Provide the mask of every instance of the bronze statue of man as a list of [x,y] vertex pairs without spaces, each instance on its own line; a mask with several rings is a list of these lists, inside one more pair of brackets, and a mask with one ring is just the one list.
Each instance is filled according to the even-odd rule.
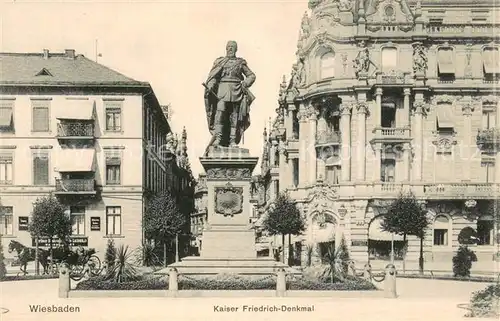
[[236,41],[229,41],[226,46],[226,57],[220,57],[216,59],[205,83],[205,106],[210,133],[212,134],[212,140],[210,146],[228,146],[235,147],[239,144],[244,132],[250,126],[249,110],[251,104],[255,98],[248,88],[255,82],[256,76],[249,68],[244,58],[236,57],[237,47]]

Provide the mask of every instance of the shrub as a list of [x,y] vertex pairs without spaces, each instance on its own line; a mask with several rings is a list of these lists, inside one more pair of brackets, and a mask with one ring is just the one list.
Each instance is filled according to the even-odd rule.
[[0,238],[0,280],[4,278],[5,277],[7,273],[5,263],[4,261],[5,259],[3,252],[3,247],[1,239],[1,236]]
[[116,249],[114,243],[115,242],[111,239],[109,239],[107,245],[105,256],[104,260],[107,265],[107,270],[110,271],[112,270],[112,266],[113,267],[116,260]]
[[129,247],[127,246],[120,245],[117,251],[115,264],[113,266],[109,271],[106,276],[107,279],[118,283],[134,281],[138,279],[139,272],[136,266],[131,262],[132,256],[129,251]]
[[499,318],[500,316],[499,304],[500,296],[500,284],[496,283],[498,284],[490,285],[483,290],[474,292],[470,301],[470,313],[465,316],[472,317],[478,317]]
[[158,250],[155,246],[149,243],[144,243],[141,248],[138,248],[136,252],[136,264],[139,265],[143,265],[149,267],[155,267],[160,266],[162,265],[161,258],[157,255]]
[[[262,277],[258,279],[254,279],[231,275],[224,274],[213,277],[180,277],[178,283],[179,290],[276,290],[276,276]],[[100,276],[88,279],[77,284],[76,290],[164,290],[168,289],[168,279],[164,277],[150,276],[143,276],[138,278],[134,281],[126,282],[115,282]],[[358,290],[376,290],[375,286],[369,282],[356,278],[348,278],[342,283],[326,283],[308,280],[295,280],[287,281],[287,290],[334,290],[339,291]]]
[[455,277],[459,276],[462,277],[470,277],[470,270],[472,266],[472,262],[477,262],[477,257],[473,251],[466,246],[460,246],[456,254],[452,259],[453,263],[453,272]]

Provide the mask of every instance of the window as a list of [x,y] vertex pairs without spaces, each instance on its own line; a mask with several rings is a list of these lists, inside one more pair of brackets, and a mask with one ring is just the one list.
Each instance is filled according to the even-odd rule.
[[85,235],[85,207],[81,206],[74,206],[70,207],[70,216],[72,227],[72,235]]
[[335,76],[335,57],[333,53],[332,52],[328,52],[324,54],[323,54],[320,59],[320,79],[324,79],[331,78]]
[[491,129],[496,127],[496,113],[493,111],[484,111],[483,109],[482,118],[482,129],[486,130],[487,129]]
[[387,158],[383,158],[381,162],[381,179],[380,177],[381,182],[394,182],[395,180],[395,165],[396,163],[395,159]]
[[440,133],[444,133],[453,132],[454,128],[454,116],[453,107],[451,103],[438,103],[437,108],[437,129]]
[[106,101],[105,103],[106,119],[106,130],[109,131],[121,131],[121,127],[122,103],[121,101]]
[[121,183],[121,155],[119,154],[109,154],[107,155],[106,156],[106,185],[120,185]]
[[398,52],[396,48],[392,47],[384,47],[386,48],[382,48],[381,55],[381,60],[382,70],[384,73],[388,73],[392,71],[396,70],[397,65],[398,61]]
[[38,154],[33,156],[33,184],[36,185],[49,185],[49,163],[48,154]]
[[7,235],[9,236],[13,235],[13,207],[7,206],[4,206],[0,207],[0,235]]
[[438,56],[437,54],[438,62],[438,73],[439,77],[454,77],[455,72],[454,59],[454,53],[452,48],[444,47],[438,49]]
[[395,128],[396,126],[396,107],[395,103],[391,102],[383,102],[381,108],[381,122],[382,120],[381,126],[384,128]]
[[35,132],[49,132],[49,121],[50,117],[49,112],[50,100],[33,100],[32,103],[32,130]]
[[449,218],[443,215],[440,215],[436,217],[433,230],[434,238],[433,244],[436,246],[446,246],[448,245],[449,233]]
[[109,206],[107,207],[106,208],[106,234],[109,235],[121,235],[121,207],[119,206]]
[[332,165],[334,166],[326,166],[326,182],[330,184],[339,184],[340,172],[340,166],[336,165]]
[[0,132],[10,132],[14,130],[13,109],[14,105],[13,101],[7,100],[0,100]]
[[293,181],[294,187],[297,187],[299,184],[299,160],[295,158],[296,159],[292,159],[293,173]]
[[485,48],[483,51],[483,63],[484,73],[486,77],[488,77],[497,76],[500,72],[500,61],[499,48],[490,47],[489,48]]
[[13,183],[13,158],[12,154],[0,154],[0,185],[12,185]]

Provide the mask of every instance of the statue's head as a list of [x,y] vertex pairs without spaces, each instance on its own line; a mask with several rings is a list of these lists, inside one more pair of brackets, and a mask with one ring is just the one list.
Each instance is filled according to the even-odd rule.
[[237,45],[236,41],[231,41],[233,40],[229,41],[228,40],[226,47],[226,55],[229,57],[235,57],[237,50]]

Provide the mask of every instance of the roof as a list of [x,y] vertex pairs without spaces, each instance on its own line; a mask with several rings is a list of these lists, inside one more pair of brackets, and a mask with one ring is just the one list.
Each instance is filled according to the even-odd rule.
[[90,86],[94,85],[121,86],[149,86],[149,84],[132,79],[109,68],[87,58],[82,55],[75,55],[73,50],[67,50],[66,53],[23,53],[0,53],[0,85],[39,85],[43,86],[60,85],[70,85],[74,86],[81,85]]

